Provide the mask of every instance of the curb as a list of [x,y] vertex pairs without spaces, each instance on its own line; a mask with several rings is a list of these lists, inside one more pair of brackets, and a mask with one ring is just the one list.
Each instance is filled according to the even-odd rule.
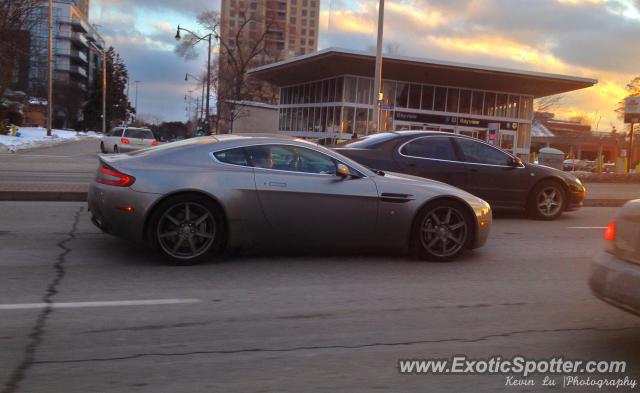
[[590,200],[588,199],[583,201],[583,207],[620,207],[624,205],[628,200],[616,199],[592,199]]
[[0,201],[30,201],[53,202],[83,202],[87,201],[87,192],[71,192],[49,191],[39,192],[41,191],[0,191]]

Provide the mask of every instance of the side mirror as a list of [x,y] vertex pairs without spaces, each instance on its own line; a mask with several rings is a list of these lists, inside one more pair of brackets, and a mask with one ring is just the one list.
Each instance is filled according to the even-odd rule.
[[338,163],[336,166],[336,176],[343,178],[345,178],[351,175],[351,173],[348,167],[345,165],[341,163]]
[[519,167],[523,165],[523,164],[522,160],[518,158],[512,157],[509,162],[509,165],[512,167]]

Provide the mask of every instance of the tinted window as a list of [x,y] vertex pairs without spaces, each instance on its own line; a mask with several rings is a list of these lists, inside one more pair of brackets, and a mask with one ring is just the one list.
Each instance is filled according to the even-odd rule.
[[224,163],[236,165],[241,165],[248,166],[249,164],[245,153],[243,148],[232,149],[213,153],[217,160]]
[[320,174],[335,174],[336,168],[336,164],[332,158],[312,150],[295,146],[273,145],[264,145],[260,146],[252,146],[246,148],[251,164],[256,167],[270,169]]
[[376,134],[372,134],[356,140],[351,141],[346,143],[345,146],[351,148],[369,148],[389,140],[393,139],[398,135],[391,133],[380,133]]
[[131,138],[150,139],[154,139],[153,133],[149,130],[135,129],[127,129],[125,133],[125,136]]
[[509,156],[497,149],[473,140],[459,138],[457,141],[467,162],[486,164],[501,165],[507,166],[509,162]]
[[408,156],[424,158],[448,160],[455,161],[457,160],[453,146],[449,138],[445,137],[424,137],[412,141],[404,145],[401,150],[401,153]]
[[116,129],[112,132],[111,136],[117,137],[121,137],[123,133],[123,129]]

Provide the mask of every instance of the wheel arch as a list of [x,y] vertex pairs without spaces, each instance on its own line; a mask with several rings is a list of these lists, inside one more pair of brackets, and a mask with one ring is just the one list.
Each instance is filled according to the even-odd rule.
[[472,220],[473,230],[467,242],[466,248],[471,248],[476,241],[478,226],[475,213],[472,207],[462,198],[452,195],[444,195],[442,196],[437,196],[424,201],[416,211],[413,217],[408,236],[410,247],[411,245],[412,235],[418,222],[418,218],[421,213],[431,205],[438,202],[447,201],[457,203],[464,207],[466,212]]
[[[219,210],[222,215],[222,220],[225,227],[225,233],[228,238],[229,230],[229,222],[227,213],[220,201],[214,196],[201,190],[189,189],[180,189],[164,195],[156,200],[148,209],[145,216],[144,221],[142,237],[143,241],[148,241],[148,231],[150,222],[153,215],[160,204],[169,199],[181,196],[188,196],[186,195],[205,197]],[[225,239],[226,242],[229,239]]]

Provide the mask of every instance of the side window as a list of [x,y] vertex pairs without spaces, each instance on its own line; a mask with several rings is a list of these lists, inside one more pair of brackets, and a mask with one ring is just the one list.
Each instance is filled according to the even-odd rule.
[[247,157],[243,148],[235,148],[237,149],[232,149],[218,152],[214,153],[215,158],[219,161],[224,163],[236,165],[249,166],[249,161],[248,163]]
[[330,157],[310,149],[295,146],[275,145],[262,145],[260,146],[252,146],[246,148],[251,164],[258,168],[262,168],[298,172],[321,174],[335,174],[336,168],[335,161]]
[[466,162],[474,163],[498,165],[508,166],[510,157],[506,154],[495,148],[493,148],[482,143],[472,140],[459,138],[457,141],[465,158]]
[[115,129],[112,134],[112,136],[117,137],[122,137],[123,133],[123,129]]
[[453,145],[448,137],[437,137],[422,137],[409,142],[402,147],[400,153],[407,156],[432,159],[437,159],[453,161],[457,161],[457,159]]

